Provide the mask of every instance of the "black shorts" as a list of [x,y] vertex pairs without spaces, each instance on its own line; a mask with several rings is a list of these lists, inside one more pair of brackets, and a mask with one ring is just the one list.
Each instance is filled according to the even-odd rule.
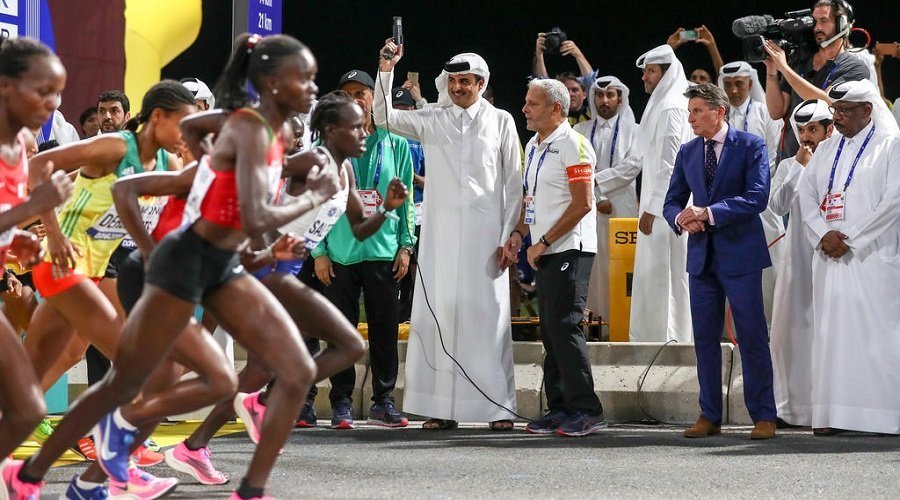
[[145,279],[147,283],[156,286],[181,299],[198,305],[205,296],[232,280],[247,274],[241,264],[237,253],[216,247],[189,229],[182,232],[174,232],[165,237],[154,251],[151,257]]
[[118,267],[117,291],[119,299],[126,313],[130,314],[134,306],[142,293],[145,277],[143,261],[141,252],[135,249],[125,258],[120,261]]
[[135,248],[134,246],[128,246],[122,242],[113,252],[109,260],[108,265],[103,277],[113,279],[118,278],[120,272],[119,268],[121,264],[130,254]]

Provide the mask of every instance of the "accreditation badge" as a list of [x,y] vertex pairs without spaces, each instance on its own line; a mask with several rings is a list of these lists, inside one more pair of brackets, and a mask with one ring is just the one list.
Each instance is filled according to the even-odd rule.
[[826,222],[844,220],[845,198],[845,192],[838,192],[836,193],[830,193],[824,198],[823,206],[825,213],[825,218]]
[[536,220],[535,213],[536,215],[535,204],[535,197],[531,195],[524,196],[525,212],[524,220],[525,224],[530,225],[534,225]]
[[382,204],[383,201],[377,190],[361,190],[363,189],[357,191],[363,203],[363,213],[364,217],[370,217],[376,213],[376,207]]

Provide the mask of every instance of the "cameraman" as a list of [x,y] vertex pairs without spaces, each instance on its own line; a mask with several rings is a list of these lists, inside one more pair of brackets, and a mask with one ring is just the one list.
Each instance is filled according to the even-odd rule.
[[[845,50],[845,44],[854,20],[852,9],[844,0],[819,0],[813,5],[812,16],[815,22],[813,32],[818,48],[812,57],[801,60],[792,68],[788,63],[784,50],[771,40],[767,40],[764,47],[769,57],[765,59],[767,77],[766,102],[770,116],[777,120],[787,117],[789,111],[807,99],[820,99],[830,103],[827,94],[828,88],[842,82],[867,79],[870,74],[864,63]],[[795,155],[799,147],[794,134],[783,134],[783,143],[779,152],[781,158]]]
[[533,78],[549,78],[544,59],[545,52],[549,54],[557,53],[563,56],[571,56],[576,60],[581,76],[568,72],[557,75],[556,79],[564,83],[569,91],[570,97],[570,106],[568,114],[568,120],[571,126],[592,119],[586,94],[596,78],[596,73],[578,46],[571,40],[566,39],[566,35],[555,29],[548,33],[538,33],[536,44],[533,72]]

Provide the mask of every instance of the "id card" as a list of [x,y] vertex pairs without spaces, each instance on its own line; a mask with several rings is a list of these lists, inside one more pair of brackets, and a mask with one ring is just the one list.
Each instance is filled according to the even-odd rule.
[[421,226],[423,218],[423,204],[422,202],[414,204],[415,212],[415,222],[414,222],[416,226]]
[[829,222],[843,220],[844,216],[845,202],[845,196],[843,192],[836,193],[831,193],[826,196],[823,203],[825,214],[825,220]]
[[363,204],[363,213],[364,217],[370,217],[376,213],[376,207],[382,204],[383,201],[377,190],[357,190]]
[[535,199],[533,195],[527,195],[524,197],[525,211],[524,222],[528,225],[533,225],[536,223],[535,210]]

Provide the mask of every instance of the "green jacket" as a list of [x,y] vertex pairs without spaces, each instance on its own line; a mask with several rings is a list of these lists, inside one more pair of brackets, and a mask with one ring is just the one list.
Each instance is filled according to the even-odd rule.
[[[394,210],[399,220],[386,219],[379,231],[362,242],[357,240],[353,234],[346,214],[341,217],[322,242],[312,253],[313,257],[327,256],[333,261],[343,265],[350,265],[365,261],[393,261],[400,247],[412,247],[415,242],[414,230],[415,216],[411,193],[405,202]],[[377,187],[378,193],[384,198],[391,180],[397,176],[410,189],[413,182],[412,161],[407,139],[388,132],[377,126],[376,131],[366,139],[366,151],[361,158],[351,158],[358,189],[372,189],[379,156],[379,143],[381,143],[381,171]]]

